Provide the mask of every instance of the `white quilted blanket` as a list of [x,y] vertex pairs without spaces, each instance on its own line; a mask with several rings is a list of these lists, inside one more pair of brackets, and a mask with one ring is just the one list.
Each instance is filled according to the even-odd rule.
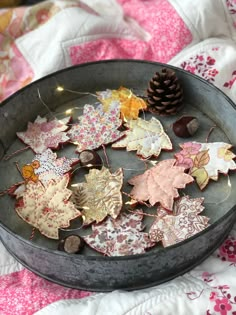
[[[118,0],[88,0],[84,1],[68,0],[53,0],[43,2],[35,6],[0,10],[0,102],[25,85],[47,74],[69,66],[89,61],[118,58],[131,58],[158,61],[171,64],[201,76],[218,87],[236,102],[236,0]],[[42,279],[24,268],[12,258],[0,243],[0,315],[22,315],[32,314],[43,315],[77,314],[96,315],[166,315],[170,314],[217,315],[236,314],[236,225],[228,237],[217,251],[192,271],[167,283],[147,289],[133,292],[116,291],[98,294],[65,288]]]

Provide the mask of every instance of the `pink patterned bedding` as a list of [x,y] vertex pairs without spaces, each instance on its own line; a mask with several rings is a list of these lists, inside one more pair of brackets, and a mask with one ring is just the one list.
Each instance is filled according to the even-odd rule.
[[[56,0],[46,1],[34,6],[0,10],[0,102],[19,89],[31,82],[47,74],[72,65],[97,60],[119,58],[130,58],[150,60],[173,64],[202,77],[217,86],[236,102],[236,0],[200,0],[196,1],[182,0],[105,0],[69,1]],[[116,291],[105,294],[98,294],[65,288],[42,279],[24,268],[9,255],[0,243],[0,315],[63,314],[112,314],[123,315],[128,314],[143,315],[192,314],[219,315],[236,314],[236,225],[228,237],[216,252],[200,265],[183,276],[159,286],[135,292]]]

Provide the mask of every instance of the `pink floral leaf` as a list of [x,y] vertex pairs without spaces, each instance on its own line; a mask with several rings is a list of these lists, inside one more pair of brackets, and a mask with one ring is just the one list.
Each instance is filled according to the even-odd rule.
[[175,154],[176,161],[176,165],[182,166],[189,170],[189,174],[195,178],[198,185],[201,190],[205,188],[208,183],[210,179],[217,181],[219,173],[227,174],[231,170],[236,170],[235,156],[231,150],[232,145],[227,143],[222,142],[204,143],[199,143],[194,141],[181,144],[180,143],[181,151]]
[[28,183],[24,192],[18,202],[15,208],[16,212],[22,219],[36,228],[44,235],[49,238],[58,239],[58,228],[65,228],[69,226],[71,220],[81,215],[80,211],[78,211],[74,205],[69,199],[73,191],[66,189],[70,179],[68,173],[62,177],[53,180],[44,185],[40,182],[35,183],[31,182]]
[[124,213],[120,214],[116,220],[109,217],[101,223],[92,226],[92,234],[84,237],[85,242],[91,247],[97,251],[102,253],[108,256],[122,256],[140,254],[145,252],[145,249],[154,246],[155,243],[150,241],[147,233],[142,232],[143,228],[142,224],[143,214],[139,213],[143,211],[140,209],[138,214],[134,213],[130,214]]
[[79,123],[73,125],[67,134],[73,144],[77,145],[76,152],[80,152],[87,149],[91,150],[99,148],[100,146],[112,143],[124,136],[124,134],[118,130],[122,123],[121,119],[119,118],[120,114],[120,111],[118,107],[116,107],[107,112],[103,111],[102,104],[95,108],[91,105],[85,105],[83,115],[78,117]]
[[208,225],[209,218],[199,215],[204,209],[202,205],[204,198],[196,198],[192,199],[188,196],[184,196],[175,201],[173,209],[173,214],[169,214],[164,208],[158,206],[157,213],[158,217],[157,218],[152,225],[149,231],[149,235],[151,240],[157,242],[162,241],[164,247],[168,246],[173,245],[190,237],[200,232],[205,229]]
[[173,206],[174,199],[179,196],[178,191],[179,188],[185,188],[186,184],[193,182],[193,178],[189,175],[184,173],[184,167],[175,166],[175,159],[168,159],[160,162],[154,167],[148,170],[143,174],[135,176],[128,181],[129,184],[134,185],[134,187],[130,193],[130,196],[134,199],[138,201],[149,201],[152,206],[158,202],[165,208],[171,211]]
[[60,120],[54,119],[48,122],[46,118],[42,118],[38,116],[33,124],[29,121],[27,131],[23,132],[16,132],[17,136],[26,144],[28,144],[35,153],[43,153],[47,148],[51,148],[56,149],[60,143],[66,143],[69,139],[64,131],[68,129],[67,125],[71,118],[69,117]]

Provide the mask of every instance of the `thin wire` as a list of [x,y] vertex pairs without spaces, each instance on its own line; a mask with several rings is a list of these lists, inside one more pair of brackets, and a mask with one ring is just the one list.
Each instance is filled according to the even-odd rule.
[[40,93],[39,88],[37,88],[38,95],[39,99],[44,106],[47,110],[48,112],[52,117],[52,118],[56,119],[56,118],[52,112],[49,107],[43,100]]
[[[81,92],[72,90],[60,87],[59,85],[57,88],[58,93],[59,92],[61,92],[66,91],[74,94],[89,95],[93,96],[97,98],[97,95],[89,92]],[[59,89],[61,88],[61,90]]]

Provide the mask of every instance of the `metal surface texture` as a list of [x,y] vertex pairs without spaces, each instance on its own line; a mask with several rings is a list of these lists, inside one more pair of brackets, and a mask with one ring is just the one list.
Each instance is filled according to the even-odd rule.
[[[29,240],[32,228],[18,217],[14,209],[14,199],[8,196],[0,197],[0,236],[3,243],[12,255],[28,268],[37,274],[54,282],[70,287],[81,289],[97,291],[110,291],[116,289],[130,290],[143,288],[164,282],[188,271],[210,255],[224,240],[236,219],[236,197],[234,193],[236,186],[236,175],[232,173],[228,176],[220,176],[218,182],[211,182],[202,193],[194,184],[183,191],[193,197],[203,196],[205,200],[205,209],[203,215],[210,217],[210,226],[202,232],[178,244],[165,248],[159,245],[141,255],[117,257],[105,257],[87,247],[78,255],[69,255],[57,250],[57,241],[48,239],[37,232],[32,241]],[[19,91],[2,103],[0,110],[0,125],[2,126],[0,136],[0,190],[4,190],[22,179],[14,166],[14,160],[20,164],[29,163],[34,155],[30,150],[23,152],[12,159],[4,162],[3,156],[25,147],[16,137],[16,132],[25,130],[28,121],[34,121],[37,115],[45,116],[64,117],[67,109],[74,109],[73,119],[82,114],[83,106],[88,103],[94,104],[96,100],[89,94],[78,94],[74,92],[91,93],[107,89],[118,89],[121,85],[129,88],[139,95],[144,95],[150,80],[157,71],[166,66],[175,70],[184,90],[184,108],[177,116],[160,118],[160,119],[174,146],[174,150],[178,151],[178,144],[185,141],[174,135],[171,126],[175,120],[185,114],[192,115],[198,118],[200,122],[200,128],[196,135],[191,140],[205,142],[211,126],[216,126],[210,137],[210,141],[223,141],[236,145],[236,135],[234,131],[236,118],[236,109],[234,104],[226,95],[209,83],[180,69],[158,63],[141,61],[121,60],[112,60],[85,64],[69,68],[50,75],[33,83]],[[124,168],[124,180],[144,171],[144,163],[137,159],[135,152],[129,152],[107,148],[107,154],[111,163],[112,171],[120,167]],[[57,155],[75,156],[75,147],[69,145],[64,147]],[[82,171],[73,178],[74,182],[81,181],[86,172]],[[160,159],[164,159],[173,157],[174,152],[166,152],[161,154]],[[145,218],[145,224],[148,228],[151,218]],[[64,86],[64,91],[58,92],[57,86]],[[78,234],[82,235],[90,232],[78,230]],[[131,188],[126,184],[123,189],[128,192]],[[142,116],[148,119],[152,116],[146,113]],[[102,155],[102,150],[97,150]],[[51,109],[49,113],[47,107]]]

